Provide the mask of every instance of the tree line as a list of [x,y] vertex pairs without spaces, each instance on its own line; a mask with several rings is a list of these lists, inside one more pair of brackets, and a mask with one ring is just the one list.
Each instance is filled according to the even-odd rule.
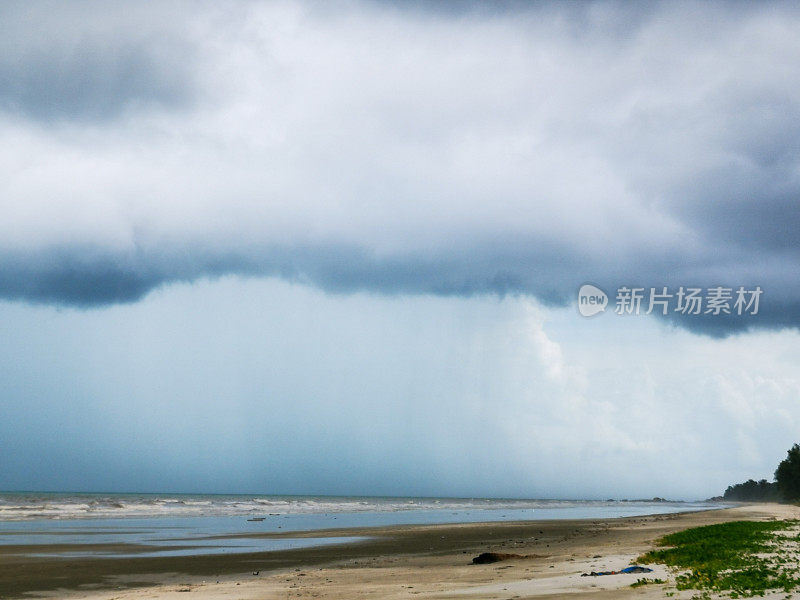
[[722,497],[726,500],[743,501],[795,502],[800,501],[800,445],[795,444],[788,450],[786,459],[780,462],[774,474],[774,481],[770,482],[765,479],[758,481],[751,479],[745,482],[729,486]]

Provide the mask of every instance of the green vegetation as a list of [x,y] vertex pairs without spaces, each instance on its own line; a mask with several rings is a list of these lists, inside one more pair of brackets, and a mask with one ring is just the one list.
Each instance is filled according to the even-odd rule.
[[723,499],[728,500],[750,502],[756,502],[760,501],[767,502],[778,502],[780,498],[777,484],[771,483],[764,479],[757,482],[751,479],[745,482],[733,485],[728,487],[724,493]]
[[639,578],[635,583],[631,584],[631,587],[635,588],[650,584],[663,584],[668,582],[658,578],[648,579],[650,578]]
[[729,486],[722,497],[726,500],[743,501],[787,502],[794,503],[800,501],[800,445],[795,444],[787,451],[787,456],[778,466],[774,474],[775,482],[771,483],[764,479],[757,482],[752,479],[745,482]]
[[800,501],[800,445],[794,444],[792,448],[787,452],[787,458],[780,463],[775,473],[776,484],[780,497],[787,502],[795,502]]
[[800,585],[800,570],[797,559],[798,537],[796,533],[790,536],[780,533],[800,526],[799,521],[777,521],[761,522],[740,521],[694,528],[666,536],[659,541],[660,549],[649,552],[638,559],[639,563],[661,563],[682,571],[675,577],[678,590],[694,589],[703,591],[701,597],[710,597],[708,592],[721,593],[733,598],[759,596],[770,590],[781,590],[788,593]]

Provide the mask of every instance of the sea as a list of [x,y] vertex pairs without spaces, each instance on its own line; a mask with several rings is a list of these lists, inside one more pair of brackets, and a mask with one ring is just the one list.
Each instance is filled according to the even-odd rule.
[[[715,502],[685,502],[634,500],[556,500],[465,498],[360,497],[192,494],[119,494],[26,492],[22,493],[0,493],[0,545],[12,546],[14,553],[32,556],[121,558],[125,557],[174,556],[279,551],[293,548],[353,542],[364,538],[345,535],[338,536],[326,530],[424,524],[440,524],[567,519],[599,519],[673,513],[721,508],[722,504]],[[327,531],[318,537],[307,534],[319,530]],[[303,537],[291,537],[302,531]]]

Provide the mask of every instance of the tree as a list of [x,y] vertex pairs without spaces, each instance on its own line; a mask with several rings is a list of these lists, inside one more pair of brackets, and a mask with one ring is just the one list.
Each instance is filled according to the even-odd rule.
[[784,501],[793,502],[800,500],[800,445],[794,444],[791,449],[787,451],[787,456],[778,466],[775,472],[775,478],[779,493]]
[[748,481],[730,486],[726,490],[724,494],[724,499],[736,501],[751,501],[772,502],[777,500],[778,496],[776,485],[763,479],[757,482],[751,479]]

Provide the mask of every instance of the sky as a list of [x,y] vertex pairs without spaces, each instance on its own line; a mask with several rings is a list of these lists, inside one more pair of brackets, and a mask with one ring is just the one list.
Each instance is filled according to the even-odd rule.
[[[143,2],[34,2],[0,4],[0,272],[0,490],[215,492],[593,498],[706,498],[747,477],[770,479],[777,463],[798,438],[800,333],[800,8],[791,3],[455,2]],[[615,292],[621,287],[762,289],[757,314],[614,314]],[[607,310],[588,319],[578,312],[578,288],[592,282],[610,296]]]

